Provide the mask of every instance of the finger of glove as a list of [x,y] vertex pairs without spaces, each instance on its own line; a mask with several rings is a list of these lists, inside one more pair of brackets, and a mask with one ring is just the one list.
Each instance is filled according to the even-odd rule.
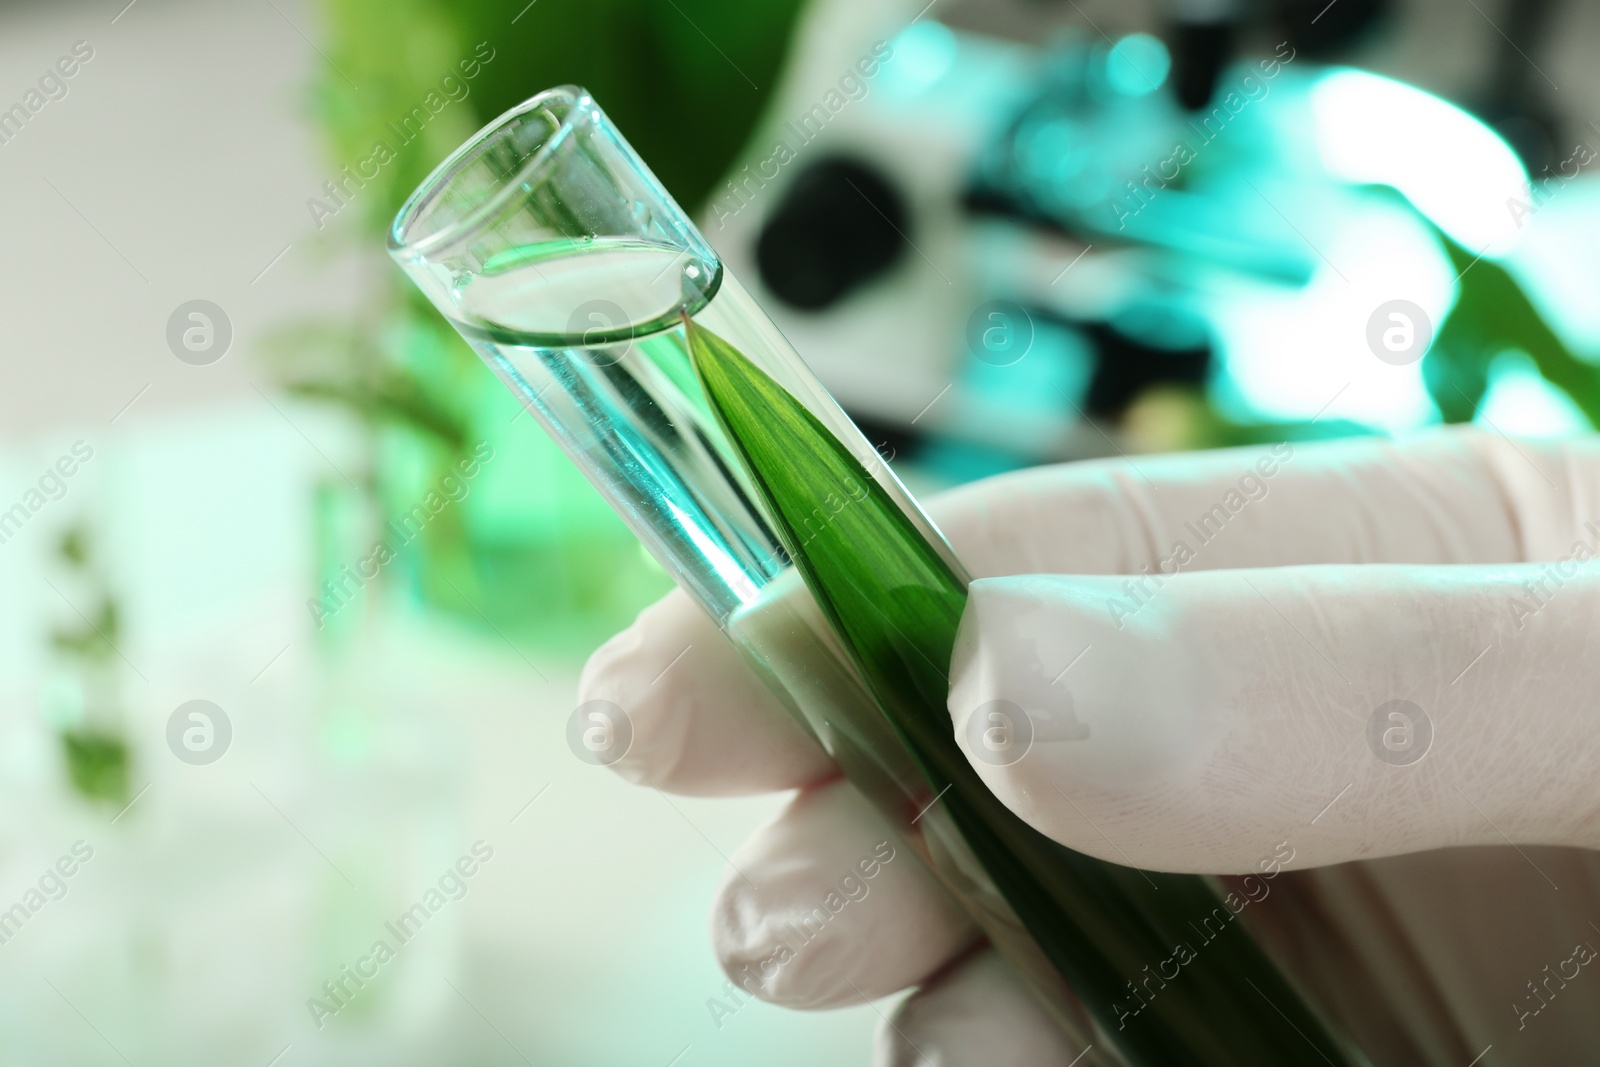
[[[1600,512],[1600,453],[1593,442],[1535,444],[1452,430],[1400,445],[1380,440],[1274,446],[1039,468],[977,483],[932,499],[928,508],[972,573],[980,577],[1030,573],[1131,574],[1124,596],[1143,597],[1173,571],[1336,562],[1472,563],[1558,557]],[[831,763],[709,619],[676,590],[594,654],[584,671],[579,700],[606,699],[626,711],[632,728],[633,746],[614,767],[632,781],[693,795],[731,795],[796,787],[834,773]]]
[[714,900],[710,923],[712,943],[723,968],[735,985],[765,1000],[788,1007],[806,1009],[831,1008],[889,995],[923,980],[972,943],[977,935],[970,921],[898,834],[854,787],[840,778],[801,792],[785,810],[738,848]]
[[1600,845],[1600,735],[1593,722],[1600,674],[1591,636],[1600,628],[1600,574],[1576,558],[1564,564],[1481,567],[1316,567],[1178,574],[1137,604],[1110,578],[1036,575],[974,582],[954,657],[950,709],[959,742],[988,786],[1023,819],[1060,842],[1110,861],[1163,871],[1250,872],[1287,842],[1303,865],[1318,865],[1447,846],[1496,843]]
[[686,795],[737,795],[782,790],[815,782],[837,773],[830,759],[740,656],[714,622],[680,588],[642,611],[635,623],[600,647],[586,663],[579,684],[579,703],[601,700],[614,704],[627,721],[631,739],[623,755],[610,765],[627,780]]
[[1051,1019],[1013,971],[992,948],[985,947],[960,960],[901,1002],[877,1027],[874,1067],[1034,1067],[1079,1063],[1085,1044],[1070,1039]]
[[1429,433],[1403,443],[1375,438],[1275,445],[1036,468],[975,483],[943,495],[930,510],[972,575],[982,577],[1029,573],[1131,574],[1321,563],[1486,563],[1557,558],[1600,513],[1600,442],[1593,438],[1546,442],[1514,441],[1468,428]]

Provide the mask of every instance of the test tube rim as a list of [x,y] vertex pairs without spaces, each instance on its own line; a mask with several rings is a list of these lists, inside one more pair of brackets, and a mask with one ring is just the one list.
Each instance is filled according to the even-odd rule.
[[[466,239],[494,222],[513,201],[525,195],[522,191],[584,119],[599,112],[590,93],[579,85],[569,84],[549,88],[503,112],[445,158],[414,191],[398,211],[386,239],[392,257],[430,257]],[[488,200],[463,217],[420,237],[410,238],[406,235],[436,195],[449,187],[456,172],[476,159],[477,155],[512,122],[557,100],[568,108],[557,127]]]

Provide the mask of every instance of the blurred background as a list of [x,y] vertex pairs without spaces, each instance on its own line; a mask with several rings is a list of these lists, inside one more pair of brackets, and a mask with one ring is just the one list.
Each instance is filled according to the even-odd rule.
[[[864,1064],[879,1005],[805,1017],[750,1003],[730,1015],[704,933],[706,908],[727,856],[783,799],[669,800],[576,759],[564,740],[583,656],[670,585],[600,499],[383,255],[384,230],[402,200],[445,155],[487,120],[545,86],[585,84],[907,482],[924,491],[1035,463],[1478,422],[1508,436],[1586,432],[1600,417],[1600,125],[1600,4],[1576,0],[602,0],[60,0],[0,9],[0,189],[5,207],[0,340],[0,1057],[9,1063],[482,1064]],[[433,891],[445,902],[401,943],[386,927]],[[370,550],[421,506],[428,517],[389,560]]]

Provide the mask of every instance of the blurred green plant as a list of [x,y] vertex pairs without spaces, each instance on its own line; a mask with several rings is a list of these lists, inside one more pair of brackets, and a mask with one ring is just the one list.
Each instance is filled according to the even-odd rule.
[[87,729],[74,729],[61,734],[69,779],[75,788],[86,797],[121,803],[127,798],[129,754],[126,742],[119,736]]
[[[1492,364],[1507,353],[1524,353],[1545,381],[1566,395],[1594,427],[1600,427],[1600,365],[1581,357],[1555,332],[1523,286],[1505,265],[1475,254],[1449,238],[1418,212],[1436,235],[1458,277],[1456,299],[1441,323],[1422,363],[1424,382],[1445,423],[1470,423],[1476,418],[1490,388]],[[1140,399],[1161,401],[1160,421],[1180,428],[1181,439],[1162,442],[1168,447],[1202,448],[1333,437],[1369,432],[1352,424],[1333,420],[1244,424],[1232,422],[1216,411],[1198,390],[1165,389]],[[1383,186],[1382,193],[1410,206],[1398,193]]]
[[57,543],[57,556],[66,569],[94,592],[99,603],[92,613],[80,619],[81,625],[58,626],[49,633],[50,645],[71,679],[73,692],[82,696],[78,706],[67,708],[58,729],[67,776],[74,788],[85,797],[119,804],[126,799],[129,779],[129,748],[119,728],[118,684],[120,675],[116,642],[119,632],[119,613],[116,602],[95,567],[86,530],[80,524],[68,528]]
[[[467,5],[441,0],[322,0],[324,65],[311,92],[312,111],[328,148],[331,184],[308,202],[308,213],[331,246],[377,251],[399,206],[444,157],[494,116],[548,86],[576,82],[593,91],[679,201],[692,209],[700,205],[743,147],[777,81],[803,0],[751,4],[735,0],[488,0]],[[395,274],[389,274],[349,320],[300,322],[275,333],[266,347],[277,377],[291,394],[348,409],[368,428],[369,455],[360,488],[386,517],[404,512],[479,441],[491,444],[499,457],[470,497],[429,525],[386,573],[401,577],[428,604],[554,643],[580,648],[610,630],[671,583],[641,553],[621,522],[543,436],[518,422],[522,409],[423,298]],[[323,579],[347,561],[336,554],[361,547],[348,539],[322,562]]]
[[366,157],[377,139],[449,75],[461,76],[460,60],[472,58],[481,41],[495,54],[472,79],[458,119],[454,103],[413,144],[397,148],[398,156],[362,194],[368,231],[383,233],[402,202],[444,156],[489,119],[543,89],[573,82],[589,89],[674,196],[692,212],[699,208],[752,133],[784,62],[803,0],[534,0],[483,0],[468,4],[443,0],[322,0],[331,66],[323,71],[315,95],[317,111],[334,159],[343,163]]
[[1423,364],[1424,377],[1431,395],[1446,422],[1469,422],[1475,417],[1488,390],[1490,364],[1503,353],[1514,350],[1528,354],[1541,376],[1569,397],[1593,426],[1600,427],[1600,367],[1577,356],[1547,323],[1517,279],[1503,265],[1477,256],[1440,233],[1440,238],[1459,277],[1456,302],[1442,323]]

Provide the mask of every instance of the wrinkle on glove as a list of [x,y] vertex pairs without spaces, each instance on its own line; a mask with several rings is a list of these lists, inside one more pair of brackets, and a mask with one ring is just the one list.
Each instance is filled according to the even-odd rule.
[[1022,574],[1163,574],[1165,563],[1185,571],[1271,567],[1315,563],[1459,564],[1554,559],[1585,533],[1584,523],[1600,518],[1600,439],[1514,443],[1472,428],[1450,428],[1400,442],[1372,438],[1322,443],[1291,442],[1192,453],[1084,462],[1023,470],[963,486],[931,500],[928,507],[972,575],[983,577]]
[[579,701],[607,700],[623,710],[632,730],[631,745],[611,768],[630,781],[685,795],[726,796],[777,791],[809,784],[838,773],[829,758],[746,663],[709,617],[680,589],[644,609],[634,624],[602,645],[587,661],[579,685]]
[[1089,1059],[1078,1059],[1085,1049],[1071,1043],[997,953],[986,947],[959,961],[906,999],[878,1026],[873,1067],[1063,1067],[1070,1063],[1089,1064]]
[[976,938],[975,928],[954,900],[929,876],[922,862],[856,789],[841,779],[802,792],[775,820],[757,832],[737,850],[715,898],[710,923],[713,946],[725,973],[736,986],[769,1002],[800,1009],[831,1008],[883,997],[920,982]]
[[1462,1067],[1492,1047],[1480,1064],[1549,1065],[1594,1062],[1600,1006],[1600,937],[1593,926],[1600,899],[1600,854],[1589,850],[1532,846],[1519,849],[1503,845],[1441,850],[1286,873],[1272,895],[1245,912],[1252,929],[1379,1067]]

